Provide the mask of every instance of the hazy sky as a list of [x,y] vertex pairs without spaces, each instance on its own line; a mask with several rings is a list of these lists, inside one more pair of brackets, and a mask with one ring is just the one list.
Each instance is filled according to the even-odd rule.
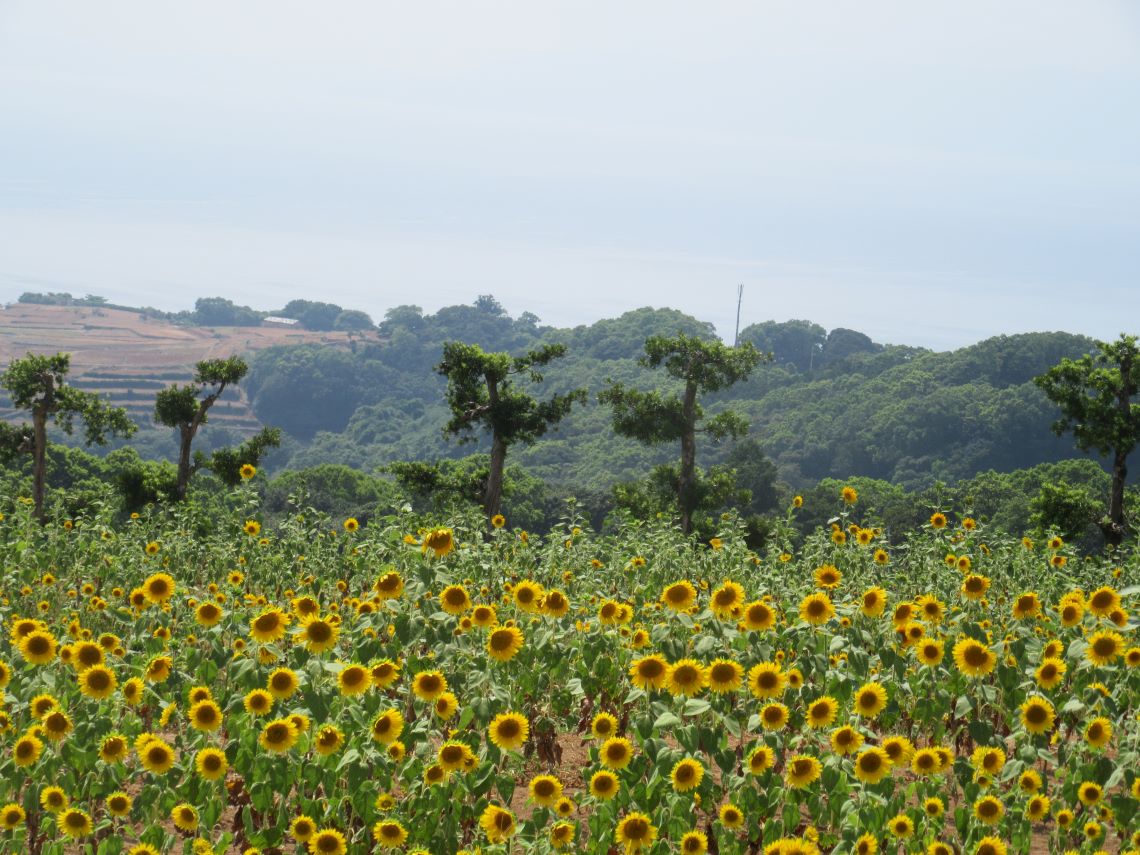
[[514,314],[529,310],[556,326],[585,323],[643,305],[679,307],[732,333],[737,283],[745,285],[743,322],[798,317],[863,330],[878,340],[949,348],[1002,332],[1063,328],[1104,338],[1140,330],[1140,3],[1059,0],[752,2],[339,2],[0,0],[0,303],[26,290],[62,290],[170,309],[192,308],[195,297],[221,295],[268,310],[298,296],[326,300],[381,316],[391,306],[414,302],[429,311],[491,292]]

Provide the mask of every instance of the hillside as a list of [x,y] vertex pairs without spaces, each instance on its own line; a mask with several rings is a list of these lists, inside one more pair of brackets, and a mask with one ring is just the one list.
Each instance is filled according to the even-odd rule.
[[[139,425],[150,425],[155,392],[173,382],[188,382],[198,360],[251,354],[268,347],[314,345],[331,348],[349,348],[350,339],[362,339],[362,334],[306,331],[302,329],[265,326],[233,327],[181,326],[140,313],[112,308],[59,306],[16,303],[0,308],[0,365],[31,351],[39,353],[70,352],[73,382],[75,386],[107,396],[113,404],[124,407]],[[238,432],[253,432],[261,426],[242,389],[220,401],[210,412],[210,421]],[[3,401],[0,405],[0,419],[18,416]]]

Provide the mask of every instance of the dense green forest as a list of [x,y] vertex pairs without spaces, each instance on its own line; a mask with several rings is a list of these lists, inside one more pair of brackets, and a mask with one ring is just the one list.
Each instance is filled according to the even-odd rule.
[[[1097,458],[1089,459],[1049,429],[1058,411],[1031,380],[1065,357],[1078,357],[1094,348],[1092,339],[1060,332],[1002,336],[948,353],[877,343],[858,331],[797,321],[753,323],[739,337],[772,357],[744,381],[702,400],[711,415],[729,407],[747,417],[751,432],[744,440],[698,443],[698,464],[708,472],[735,472],[735,488],[720,492],[721,502],[749,514],[768,514],[833,478],[854,479],[885,524],[910,525],[942,503],[974,508],[1018,532],[1047,517],[1054,525],[1077,507],[1094,514],[1108,479]],[[598,523],[617,505],[642,513],[654,509],[652,485],[644,481],[655,466],[677,460],[672,446],[649,447],[614,434],[610,409],[597,403],[597,394],[611,381],[642,389],[670,391],[677,382],[638,363],[646,338],[681,333],[713,340],[714,327],[675,310],[645,308],[576,328],[549,327],[529,312],[514,319],[489,295],[469,305],[449,306],[429,315],[413,305],[388,310],[373,340],[352,341],[348,348],[306,345],[271,348],[249,356],[249,373],[242,384],[260,421],[283,430],[282,445],[265,460],[269,508],[280,508],[302,487],[328,511],[357,512],[407,498],[422,504],[476,493],[488,444],[483,437],[467,445],[445,439],[447,380],[436,372],[445,341],[462,341],[514,354],[549,344],[565,346],[565,356],[550,365],[532,391],[540,397],[586,389],[589,403],[575,409],[551,432],[532,445],[511,449],[504,508],[521,524],[538,528],[556,519],[568,497],[576,497]],[[145,459],[172,459],[170,432],[145,424],[137,436],[100,462],[75,449],[56,449],[55,482],[113,482],[125,486],[135,504],[154,496],[155,469]],[[332,328],[354,312],[329,304],[295,301],[285,308],[318,328]],[[224,428],[205,428],[198,447],[206,451],[236,440]],[[427,466],[409,473],[408,462],[446,461],[424,481]],[[1062,484],[1073,493],[1051,499],[1040,492],[1049,484]],[[233,303],[199,299],[196,314]]]

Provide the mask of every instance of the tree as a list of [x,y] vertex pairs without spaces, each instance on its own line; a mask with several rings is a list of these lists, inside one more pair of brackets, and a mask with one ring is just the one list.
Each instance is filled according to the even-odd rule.
[[204,360],[197,363],[192,383],[179,387],[177,383],[157,393],[154,412],[154,422],[179,430],[179,451],[175,497],[179,502],[185,499],[190,479],[197,467],[192,464],[191,446],[200,427],[207,422],[208,412],[228,386],[237,384],[248,373],[249,367],[245,361],[237,358]]
[[84,423],[86,444],[105,444],[108,435],[128,437],[137,429],[124,409],[110,406],[106,400],[93,393],[81,391],[66,384],[66,377],[70,370],[70,354],[58,353],[53,356],[29,354],[25,358],[13,360],[0,379],[0,386],[7,390],[14,408],[31,411],[32,424],[15,427],[4,425],[0,431],[0,454],[9,460],[18,452],[30,453],[33,461],[33,495],[35,515],[42,522],[46,522],[44,503],[47,446],[47,425],[49,418],[68,435],[72,434],[76,417]]
[[1125,536],[1124,491],[1127,475],[1127,458],[1140,440],[1140,403],[1135,400],[1140,389],[1140,367],[1136,364],[1140,353],[1136,336],[1122,335],[1113,343],[1095,342],[1099,352],[1086,354],[1077,360],[1064,358],[1060,363],[1034,379],[1034,383],[1061,409],[1061,417],[1052,426],[1055,433],[1071,432],[1082,451],[1094,450],[1102,456],[1112,455],[1112,482],[1107,516],[1099,524],[1108,544],[1119,545]]
[[485,513],[490,517],[500,513],[503,485],[503,473],[508,447],[517,443],[530,444],[543,435],[566,416],[575,402],[584,402],[587,396],[584,389],[553,395],[548,401],[540,402],[516,387],[513,378],[521,374],[534,383],[542,382],[542,374],[535,370],[566,354],[564,345],[547,345],[518,357],[512,357],[507,353],[487,353],[477,345],[451,341],[443,344],[443,358],[435,370],[448,379],[447,400],[452,416],[444,429],[444,435],[461,436],[460,442],[472,441],[475,428],[481,428],[492,435],[488,477],[482,503]]
[[609,404],[613,410],[613,425],[616,432],[650,446],[680,440],[681,456],[677,484],[677,499],[682,531],[687,534],[692,530],[692,514],[697,504],[696,435],[702,432],[718,440],[729,436],[737,438],[747,433],[748,424],[745,418],[731,411],[724,411],[706,421],[703,409],[698,402],[698,394],[718,391],[746,378],[764,357],[750,342],[732,348],[718,341],[708,341],[681,333],[673,337],[653,336],[644,341],[645,355],[639,361],[644,367],[655,368],[664,365],[667,374],[684,382],[683,393],[642,392],[611,381],[598,397],[600,402]]

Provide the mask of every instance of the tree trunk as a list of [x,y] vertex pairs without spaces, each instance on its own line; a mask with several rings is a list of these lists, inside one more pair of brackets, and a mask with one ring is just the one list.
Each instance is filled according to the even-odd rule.
[[484,501],[484,509],[488,518],[500,514],[503,484],[503,476],[507,446],[497,435],[493,436],[488,477]]
[[33,407],[33,445],[32,449],[33,459],[33,492],[34,512],[36,517],[41,524],[45,524],[47,520],[45,509],[46,454],[47,439],[46,434],[46,424],[47,414],[46,407],[42,404]]
[[1102,527],[1107,545],[1118,546],[1123,542],[1125,532],[1123,500],[1127,475],[1127,453],[1117,450],[1114,455],[1111,490],[1108,517],[1108,525]]
[[180,426],[180,444],[176,491],[177,500],[181,502],[185,500],[191,473],[191,448],[195,431],[192,425],[184,425]]
[[695,382],[689,381],[686,386],[683,402],[683,420],[684,426],[681,438],[681,458],[678,493],[681,527],[684,534],[688,535],[692,528],[692,513],[694,508],[696,443],[695,438],[696,404],[697,388]]

